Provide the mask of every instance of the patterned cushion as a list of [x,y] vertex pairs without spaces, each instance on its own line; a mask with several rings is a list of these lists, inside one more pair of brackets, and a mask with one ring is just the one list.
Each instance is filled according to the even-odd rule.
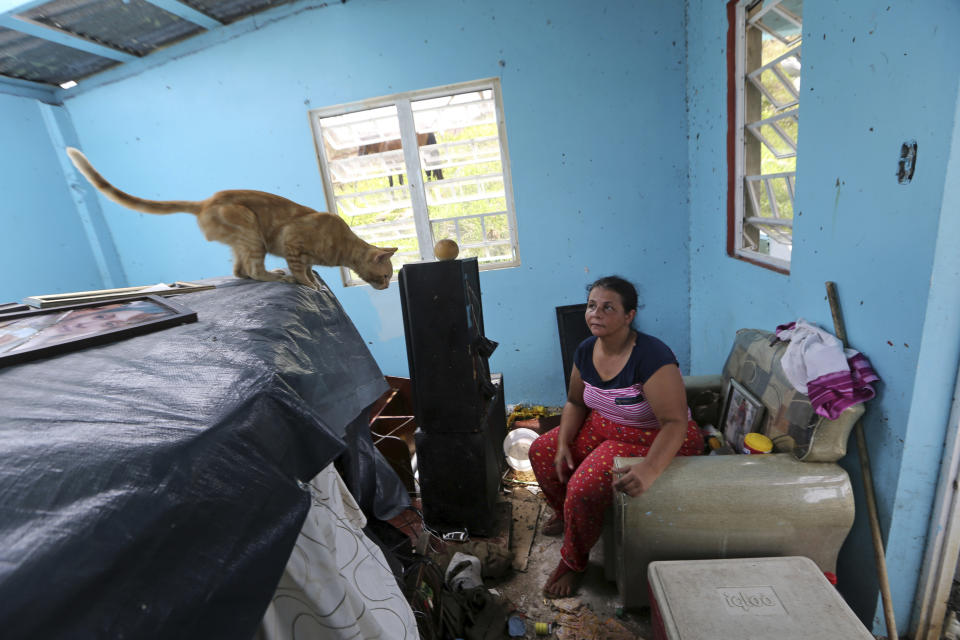
[[730,388],[729,379],[735,379],[761,401],[766,410],[759,431],[772,439],[775,452],[791,452],[799,459],[810,462],[835,462],[845,455],[850,431],[865,409],[862,404],[848,408],[834,421],[815,414],[806,395],[796,390],[787,379],[780,364],[788,343],[778,341],[771,345],[776,336],[771,332],[755,329],[741,329],[737,333],[733,347],[724,366],[721,405]]

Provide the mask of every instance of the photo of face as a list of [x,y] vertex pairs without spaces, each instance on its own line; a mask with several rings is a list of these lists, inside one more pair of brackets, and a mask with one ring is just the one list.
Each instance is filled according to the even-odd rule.
[[[0,322],[0,353],[14,353],[59,344],[77,339],[137,325],[174,315],[173,311],[148,300],[136,300],[126,302],[110,303],[86,308],[70,310],[11,321],[7,327]],[[9,336],[7,344],[2,341]],[[16,324],[23,321],[23,326]]]
[[739,389],[733,388],[731,392],[729,406],[725,421],[724,435],[730,445],[739,451],[743,446],[743,437],[751,431],[757,417],[758,408],[745,397]]

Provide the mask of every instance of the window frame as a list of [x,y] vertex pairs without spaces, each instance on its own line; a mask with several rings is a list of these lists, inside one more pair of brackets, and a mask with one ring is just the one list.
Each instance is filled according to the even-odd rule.
[[[744,222],[747,216],[745,197],[747,124],[746,120],[748,83],[746,70],[747,42],[746,26],[749,10],[764,0],[729,0],[727,7],[728,26],[727,41],[727,103],[728,117],[727,150],[728,170],[726,251],[729,256],[783,274],[789,274],[792,260],[780,258],[749,249],[743,242]],[[798,165],[794,165],[793,180],[786,179],[795,207],[795,189]],[[797,98],[796,116],[799,120],[799,98]],[[774,177],[778,174],[762,174]],[[751,121],[756,124],[766,121]],[[753,91],[760,91],[754,86]],[[791,222],[797,218],[795,214]]]
[[[413,102],[465,93],[488,90],[492,92],[499,145],[506,211],[513,260],[478,265],[480,270],[488,270],[517,267],[521,265],[517,222],[500,81],[499,77],[488,78],[393,94],[341,104],[311,109],[308,113],[325,196],[329,212],[339,216],[328,160],[322,146],[321,119],[392,106],[396,107],[400,129],[403,155],[421,261],[435,261],[433,233],[428,207],[412,106]],[[339,267],[344,286],[365,285],[364,281],[350,277],[349,268]],[[399,270],[395,270],[392,280],[396,280]]]

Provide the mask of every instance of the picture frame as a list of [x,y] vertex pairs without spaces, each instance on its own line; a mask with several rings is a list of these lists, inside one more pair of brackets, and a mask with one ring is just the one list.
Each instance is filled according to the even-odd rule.
[[105,301],[135,299],[145,295],[167,296],[206,290],[214,289],[215,285],[201,285],[188,282],[177,281],[171,284],[165,284],[147,285],[109,289],[30,296],[22,300],[22,304],[41,309]]
[[738,453],[743,451],[744,443],[744,436],[748,433],[759,431],[762,425],[765,412],[765,407],[757,397],[745,387],[734,379],[730,379],[729,385],[721,414],[722,418],[722,429],[726,442]]
[[0,315],[0,368],[147,333],[181,324],[197,321],[197,313],[180,304],[157,295],[143,295],[133,298],[13,312]]
[[4,314],[22,311],[26,311],[31,309],[31,307],[27,305],[19,303],[13,302],[8,303],[4,303],[0,304],[0,314]]

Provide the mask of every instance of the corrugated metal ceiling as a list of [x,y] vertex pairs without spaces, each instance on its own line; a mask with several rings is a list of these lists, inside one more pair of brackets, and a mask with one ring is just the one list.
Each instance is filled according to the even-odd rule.
[[293,1],[288,0],[0,0],[0,83],[4,77],[54,87],[72,81],[77,82],[117,65],[143,58],[165,47],[240,20],[252,14]]

